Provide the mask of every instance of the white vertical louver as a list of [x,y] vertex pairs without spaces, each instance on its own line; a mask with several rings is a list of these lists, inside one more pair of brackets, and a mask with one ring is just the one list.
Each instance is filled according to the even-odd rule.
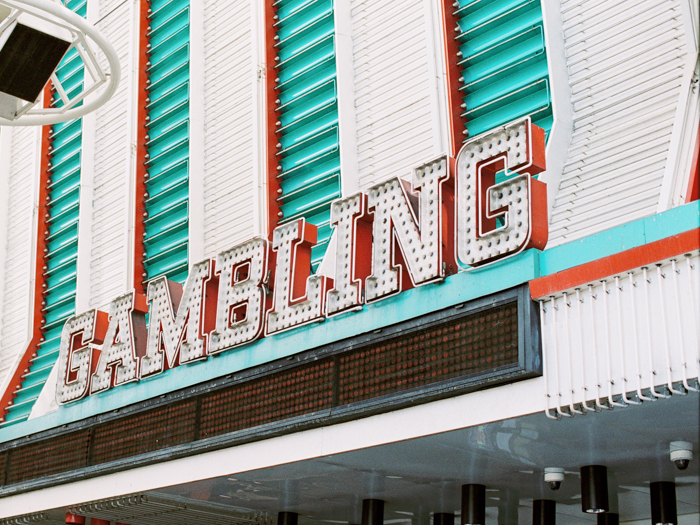
[[204,4],[205,28],[205,184],[204,192],[205,206],[204,244],[206,256],[211,256],[221,250],[253,236],[254,228],[256,174],[253,167],[254,155],[253,145],[255,111],[253,97],[254,76],[252,52],[253,46],[251,2],[238,2],[234,4],[223,0],[206,0]]
[[360,187],[366,188],[374,182],[395,174],[407,174],[415,166],[433,154],[433,135],[440,131],[432,129],[430,96],[433,85],[429,77],[429,55],[424,4],[423,0],[408,0],[401,2],[368,2],[364,0],[352,0],[353,52],[359,174]]
[[34,186],[38,171],[34,161],[37,157],[37,130],[30,127],[7,128],[1,132],[12,134],[9,187],[7,223],[7,239],[4,281],[4,297],[2,325],[0,333],[0,388],[3,383],[6,375],[20,353],[24,351],[30,328],[29,308],[32,294],[30,269],[35,263],[35,255],[32,250],[35,233],[32,211],[34,204]]
[[541,331],[543,339],[543,370],[549,416],[565,416],[596,409],[628,406],[697,389],[700,370],[700,320],[698,309],[700,294],[700,256],[697,251],[586,284],[541,298]]
[[[128,223],[129,201],[133,196],[129,195],[129,128],[127,107],[130,103],[128,78],[123,78],[116,93],[96,114],[93,228],[90,275],[90,303],[92,307],[102,307],[125,290],[125,268],[130,265],[125,240],[126,227]],[[130,43],[130,31],[124,30],[132,24],[130,6],[115,1],[101,2],[98,28],[114,47],[124,70],[128,70]]]
[[686,48],[681,7],[677,0],[564,0],[561,7],[568,69],[572,95],[574,127],[571,144],[550,220],[550,246],[561,244],[656,212],[665,167],[668,160],[674,118],[678,107]]

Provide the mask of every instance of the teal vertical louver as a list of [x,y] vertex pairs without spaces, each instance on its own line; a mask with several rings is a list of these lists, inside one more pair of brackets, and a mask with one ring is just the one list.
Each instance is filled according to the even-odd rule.
[[463,76],[459,87],[463,102],[462,111],[467,120],[468,136],[474,136],[526,115],[530,115],[534,124],[543,128],[548,136],[552,126],[552,109],[542,12],[540,0],[460,0],[454,3],[455,18],[458,22],[459,62]]
[[149,45],[147,115],[147,172],[144,227],[144,264],[147,280],[163,275],[174,281],[183,282],[187,278],[188,263],[189,139],[189,68],[190,52],[189,19],[189,0],[152,0],[147,31]]
[[312,265],[315,269],[323,257],[332,231],[329,225],[331,200],[341,196],[338,121],[333,0],[279,0],[273,4],[276,9],[275,26],[277,59],[275,67],[278,98],[275,107],[278,117],[277,138],[278,177],[282,190],[278,203],[282,214],[280,223],[288,222],[302,217],[319,228],[317,245],[312,252]]
[[[82,132],[82,119],[54,125],[50,129],[50,163],[47,189],[48,225],[46,232],[46,251],[44,255],[44,283],[42,307],[43,318],[42,339],[22,378],[19,388],[2,425],[7,426],[27,419],[56,361],[59,352],[61,332],[66,319],[75,312],[81,160]],[[56,75],[70,98],[82,90],[84,78],[84,66],[77,51],[72,47],[57,68]],[[86,0],[69,0],[65,6],[82,16],[86,16]],[[55,95],[53,105],[60,105],[61,101]]]

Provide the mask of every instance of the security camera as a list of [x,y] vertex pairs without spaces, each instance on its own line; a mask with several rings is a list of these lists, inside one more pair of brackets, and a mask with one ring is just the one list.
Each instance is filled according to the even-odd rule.
[[565,472],[563,468],[551,467],[546,467],[544,473],[544,481],[549,484],[550,489],[554,490],[558,490],[565,478]]
[[691,460],[693,459],[692,444],[684,441],[676,441],[670,443],[670,458],[679,470],[683,470],[687,469]]

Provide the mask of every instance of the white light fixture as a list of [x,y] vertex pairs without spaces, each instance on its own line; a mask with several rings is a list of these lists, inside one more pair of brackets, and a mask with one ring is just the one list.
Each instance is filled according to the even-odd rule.
[[11,17],[12,11],[6,6],[0,6],[0,46],[0,116],[13,121],[23,105],[27,102],[33,103],[37,100],[63,57],[70,47],[72,39],[69,31],[40,19],[28,13],[16,13]]
[[[112,97],[119,83],[120,73],[119,59],[114,49],[92,24],[66,7],[63,2],[51,0],[0,0],[0,125],[15,126],[49,125],[78,118],[96,109]],[[77,52],[77,59],[83,63],[85,74],[79,89],[66,89],[54,72],[62,59],[71,48]],[[55,91],[52,95],[55,103],[41,103],[41,92],[50,80]]]

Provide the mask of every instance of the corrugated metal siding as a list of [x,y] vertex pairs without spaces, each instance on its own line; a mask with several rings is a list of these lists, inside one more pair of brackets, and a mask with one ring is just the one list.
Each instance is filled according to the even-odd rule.
[[423,0],[408,0],[401,2],[369,2],[365,0],[352,0],[353,47],[357,140],[360,186],[365,189],[374,183],[391,175],[410,173],[411,169],[433,155],[433,135],[440,131],[432,129],[430,93],[432,85],[429,78],[427,24]]
[[542,11],[540,0],[458,0],[455,13],[460,31],[457,37],[461,56],[458,63],[462,69],[462,82],[460,88],[464,100],[463,115],[467,120],[468,136],[474,136],[530,114],[534,124],[543,128],[548,136],[553,123],[551,98]]
[[[90,307],[102,307],[124,291],[125,282],[124,278],[127,261],[127,247],[124,241],[129,208],[128,175],[129,144],[127,110],[129,103],[129,83],[127,78],[123,78],[115,95],[96,112],[96,130],[95,143],[92,242],[90,265]],[[116,50],[123,70],[128,71],[130,43],[130,32],[124,29],[131,25],[131,16],[130,4],[115,1],[101,2],[98,28]]]
[[[7,426],[26,420],[49,375],[58,355],[61,333],[65,320],[75,312],[75,303],[77,272],[78,232],[82,138],[82,119],[52,125],[50,135],[50,162],[48,190],[48,229],[46,233],[47,250],[44,256],[44,273],[46,288],[43,293],[43,313],[42,340],[29,364],[28,370],[22,377],[20,388],[16,390],[14,399],[1,426]],[[67,93],[71,96],[83,89],[84,65],[76,50],[71,48],[57,68],[56,74]],[[84,17],[86,13],[86,0],[69,0],[65,6]]]
[[254,171],[254,126],[255,112],[253,94],[255,74],[253,58],[252,26],[253,22],[251,2],[238,2],[234,4],[221,0],[204,0],[205,90],[205,177],[204,200],[205,206],[204,243],[206,256],[214,256],[217,252],[251,238],[255,233],[254,213],[260,211],[254,206],[256,178]]
[[147,143],[148,153],[147,168],[148,172],[146,205],[144,263],[148,280],[163,274],[173,281],[184,282],[188,272],[189,168],[189,60],[190,56],[189,35],[189,0],[153,0],[151,4],[148,32],[150,48],[148,71],[149,89],[148,112],[149,125]]
[[279,141],[276,154],[279,162],[278,175],[282,192],[278,199],[280,209],[283,214],[280,224],[302,217],[319,228],[317,245],[312,249],[312,266],[316,267],[323,257],[330,237],[330,202],[341,195],[334,18],[333,0],[278,0],[274,2],[277,18],[275,22],[277,59],[275,68],[278,97],[276,110],[279,120],[277,135]]
[[673,120],[677,109],[686,50],[681,9],[678,0],[621,1],[603,0],[588,2],[569,0],[562,3],[565,40],[574,114],[574,128],[571,145],[550,220],[550,246],[561,244],[656,212],[671,139]]
[[34,229],[32,214],[34,194],[33,187],[37,172],[34,160],[37,146],[37,130],[30,127],[5,127],[1,133],[12,133],[7,224],[7,239],[4,282],[4,298],[2,324],[0,335],[0,386],[4,381],[6,375],[20,353],[25,351],[29,333],[29,308],[32,294],[29,269],[34,263],[33,243]]

